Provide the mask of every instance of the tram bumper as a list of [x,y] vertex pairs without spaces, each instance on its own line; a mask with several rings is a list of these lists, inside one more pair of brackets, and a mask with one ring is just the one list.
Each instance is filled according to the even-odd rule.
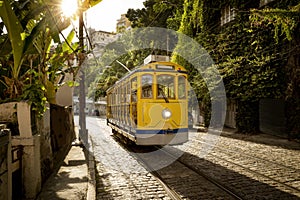
[[182,129],[175,129],[155,130],[137,130],[136,135],[136,144],[139,145],[168,145],[181,144],[188,141],[188,131],[187,127]]

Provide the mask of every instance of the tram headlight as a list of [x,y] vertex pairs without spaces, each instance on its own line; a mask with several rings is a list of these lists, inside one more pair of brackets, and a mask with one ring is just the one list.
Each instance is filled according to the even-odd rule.
[[164,109],[162,112],[162,116],[164,119],[168,119],[172,116],[172,112],[168,109]]

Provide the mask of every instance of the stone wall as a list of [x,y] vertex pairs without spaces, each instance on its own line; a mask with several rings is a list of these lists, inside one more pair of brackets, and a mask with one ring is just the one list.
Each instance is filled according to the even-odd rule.
[[[0,126],[0,199],[11,199],[12,195],[11,189],[11,185],[9,181],[11,179],[11,175],[9,172],[9,158],[11,157],[9,153],[10,148],[9,135],[10,134],[9,131],[5,131],[2,126],[1,128]],[[0,125],[1,127],[1,123]]]
[[[11,103],[0,104],[0,122],[6,124],[6,127],[11,130],[11,137],[9,140],[9,144],[11,145],[11,149],[7,149],[9,154],[12,148],[22,148],[22,155],[20,163],[22,163],[19,168],[21,172],[22,197],[26,199],[34,199],[41,189],[43,183],[53,171],[55,164],[60,163],[67,154],[75,137],[73,114],[71,107],[63,107],[55,105],[51,105],[42,118],[37,118],[32,110],[30,105],[26,102],[9,102]],[[6,182],[10,188],[13,185],[11,176],[12,172],[8,170],[8,177]],[[10,156],[7,156],[8,166],[11,161]],[[0,185],[0,189],[7,186],[4,185]],[[4,165],[0,170],[5,171]],[[5,197],[0,196],[2,200]],[[5,153],[5,149],[1,149]],[[2,196],[4,193],[0,192]]]
[[57,105],[52,104],[50,105],[51,119],[51,142],[55,165],[62,161],[68,152],[71,147],[71,145],[75,138],[74,122],[73,115],[72,107],[65,107]]

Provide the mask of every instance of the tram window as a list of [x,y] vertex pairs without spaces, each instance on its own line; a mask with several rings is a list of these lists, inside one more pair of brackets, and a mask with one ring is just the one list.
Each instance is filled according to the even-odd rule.
[[137,102],[137,79],[136,77],[132,79],[131,82],[131,102]]
[[120,103],[120,90],[121,89],[117,88],[116,100],[116,104],[119,105]]
[[153,80],[153,76],[148,74],[146,74],[142,76],[142,81],[141,79],[142,85],[142,98],[152,98],[152,90]]
[[115,91],[112,93],[113,97],[112,103],[113,101],[112,105],[113,103],[115,106],[116,102],[116,95]]
[[175,92],[174,83],[174,76],[170,75],[158,75],[157,78],[157,98],[162,98],[167,99],[165,98],[170,99],[168,98],[174,99],[175,97],[175,95],[174,90]]
[[120,99],[119,103],[122,103],[123,101],[123,86],[120,86],[119,93]]
[[126,88],[124,84],[122,87],[122,100],[121,98],[122,103],[126,102]]
[[186,78],[183,76],[179,76],[178,79],[178,98],[181,99],[185,99],[186,97]]
[[130,84],[128,81],[126,88],[126,103],[129,103],[130,101]]

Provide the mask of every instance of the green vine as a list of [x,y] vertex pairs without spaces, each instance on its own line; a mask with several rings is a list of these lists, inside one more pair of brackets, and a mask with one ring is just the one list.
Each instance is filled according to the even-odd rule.
[[295,9],[290,10],[278,9],[279,8],[274,9],[270,9],[258,10],[255,9],[251,11],[252,15],[250,17],[251,22],[252,20],[253,26],[263,26],[270,25],[274,26],[274,37],[277,43],[278,43],[281,35],[285,35],[285,36],[290,42],[293,38],[293,33],[297,25],[300,18],[298,7],[293,8]]
[[[223,0],[215,1],[197,0],[189,1],[185,0],[184,10],[180,27],[178,31],[193,37],[208,51],[215,62],[223,78],[228,98],[236,100],[238,106],[237,124],[239,131],[251,133],[259,131],[258,112],[258,103],[260,99],[267,98],[279,98],[284,99],[287,94],[288,82],[286,69],[282,66],[285,66],[290,55],[289,41],[295,40],[295,32],[299,26],[299,16],[298,7],[296,1],[286,2],[281,2],[272,3],[275,9],[253,10],[259,7],[259,1],[253,1]],[[204,81],[200,75],[193,74],[191,82],[196,91],[204,115],[209,116],[209,109],[210,104],[208,91]],[[226,5],[230,5],[236,9],[236,13],[235,20],[221,27],[218,23],[221,17],[221,8]],[[176,55],[174,55],[173,60],[186,66],[186,62]],[[294,84],[289,85],[293,87],[298,87]],[[182,45],[179,38],[178,45]],[[292,5],[296,6],[288,10]]]

